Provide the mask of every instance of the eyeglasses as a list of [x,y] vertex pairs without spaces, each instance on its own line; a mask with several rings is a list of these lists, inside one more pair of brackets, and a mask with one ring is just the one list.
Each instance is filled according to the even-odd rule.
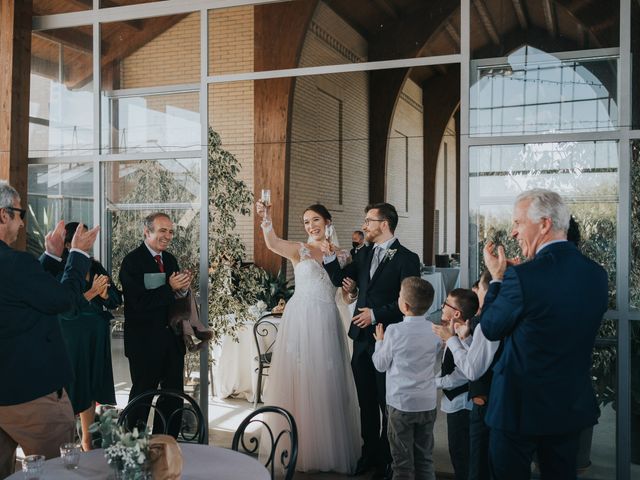
[[366,227],[367,226],[371,223],[369,222],[381,222],[386,220],[384,219],[379,219],[369,218],[365,218],[363,223]]
[[23,220],[25,219],[27,211],[26,209],[23,209],[10,206],[6,206],[8,207],[3,207],[4,209],[9,210],[13,212],[19,212],[20,219]]
[[461,310],[460,309],[453,306],[449,304],[446,301],[442,303],[441,309],[444,309],[445,306],[447,306],[459,312],[461,312]]

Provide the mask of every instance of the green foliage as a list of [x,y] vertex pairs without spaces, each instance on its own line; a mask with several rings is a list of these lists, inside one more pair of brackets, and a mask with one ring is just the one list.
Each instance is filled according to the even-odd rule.
[[238,233],[234,233],[237,222],[237,215],[250,215],[254,195],[244,182],[236,178],[240,171],[240,164],[233,154],[223,149],[219,135],[209,127],[208,137],[209,235],[209,255],[210,259],[209,280],[209,322],[218,341],[225,335],[236,337],[239,328],[254,317],[248,308],[257,302],[263,288],[264,271],[255,265],[244,265],[243,260],[247,252]]
[[26,251],[37,258],[45,251],[45,237],[47,233],[53,229],[52,208],[43,209],[42,222],[39,221],[31,205],[28,205],[28,219],[27,242]]
[[280,299],[287,301],[290,299],[294,292],[294,287],[291,281],[288,281],[286,277],[286,271],[282,269],[275,275],[269,272],[265,272],[263,279],[263,289],[258,298],[267,304],[267,310],[270,310],[277,305]]

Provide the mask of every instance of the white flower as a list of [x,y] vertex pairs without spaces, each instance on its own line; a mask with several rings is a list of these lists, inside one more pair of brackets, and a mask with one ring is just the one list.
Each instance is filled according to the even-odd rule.
[[397,251],[397,249],[387,249],[386,253],[385,254],[384,261],[388,261],[392,260],[395,255]]

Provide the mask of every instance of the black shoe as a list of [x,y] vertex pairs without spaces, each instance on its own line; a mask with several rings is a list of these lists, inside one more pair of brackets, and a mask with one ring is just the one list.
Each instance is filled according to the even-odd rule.
[[382,465],[377,467],[371,480],[392,480],[393,474],[391,464]]
[[365,457],[361,457],[357,462],[355,470],[351,474],[350,476],[359,476],[365,473],[371,469],[373,465],[373,462],[369,459]]

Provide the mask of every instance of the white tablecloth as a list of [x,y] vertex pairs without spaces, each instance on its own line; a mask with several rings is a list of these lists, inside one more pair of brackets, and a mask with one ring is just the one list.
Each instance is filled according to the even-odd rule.
[[434,290],[434,299],[432,304],[425,316],[429,315],[440,309],[442,305],[446,299],[447,295],[447,291],[444,284],[443,274],[439,272],[423,274],[422,273],[421,278],[429,282],[433,286]]
[[[183,465],[182,480],[235,480],[240,479],[269,480],[270,476],[265,467],[252,457],[230,450],[206,445],[188,444],[179,444],[183,455]],[[77,470],[65,470],[60,458],[53,459],[45,462],[43,480],[69,480],[80,479],[103,480],[113,478],[113,471],[107,463],[102,448],[81,454],[79,466]],[[7,480],[24,480],[23,472],[17,472],[7,478]]]
[[[251,403],[255,399],[258,363],[256,359],[258,354],[253,334],[253,323],[244,325],[238,333],[238,342],[233,341],[232,337],[226,336],[222,339],[220,347],[214,349],[213,355],[215,363],[213,379],[215,395],[222,399],[231,396],[248,399]],[[269,321],[279,325],[280,317],[269,317]],[[262,340],[268,344],[273,338],[269,336]],[[263,377],[263,391],[268,377]]]
[[448,294],[452,290],[460,287],[460,268],[454,267],[449,268],[436,268],[435,271],[439,273],[442,273],[446,292]]

